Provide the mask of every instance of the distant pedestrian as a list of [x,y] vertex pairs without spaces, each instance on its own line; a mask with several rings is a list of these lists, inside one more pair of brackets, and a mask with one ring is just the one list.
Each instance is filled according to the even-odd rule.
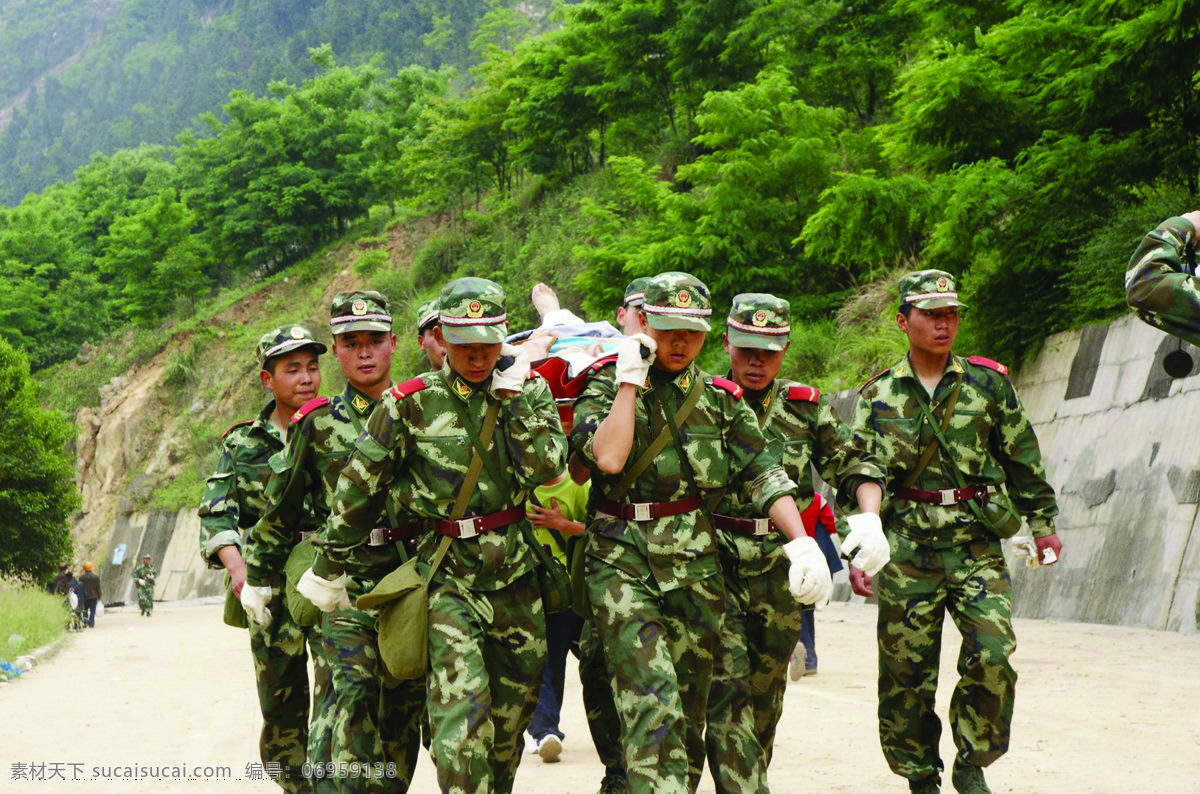
[[150,554],[144,554],[141,565],[134,570],[133,575],[137,589],[139,608],[142,615],[149,617],[153,610],[153,600],[157,570],[152,564]]
[[66,593],[66,581],[71,572],[68,569],[68,564],[64,562],[59,564],[58,574],[54,578],[48,588],[51,594],[61,595]]
[[80,580],[84,591],[85,624],[89,627],[94,627],[97,605],[102,597],[100,580],[94,569],[94,565],[90,562],[84,562],[84,573]]

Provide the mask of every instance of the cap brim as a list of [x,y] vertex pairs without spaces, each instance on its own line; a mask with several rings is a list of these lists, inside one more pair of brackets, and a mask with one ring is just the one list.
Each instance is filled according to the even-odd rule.
[[263,361],[264,365],[269,360],[302,348],[312,348],[317,355],[321,355],[327,352],[327,348],[324,344],[311,340],[301,339],[299,340],[292,340],[281,344],[278,349],[271,353],[269,357]]
[[443,337],[447,343],[459,345],[472,344],[494,344],[503,343],[506,338],[507,325],[503,323],[488,325],[473,325],[455,326],[444,322],[441,326]]
[[360,331],[366,331],[390,333],[393,330],[391,324],[374,320],[362,320],[360,321],[353,321],[331,326],[331,331],[333,335],[340,335],[351,332]]
[[707,318],[674,314],[666,315],[646,312],[645,316],[650,326],[658,330],[689,330],[709,332],[712,326]]
[[923,310],[931,310],[935,309],[955,306],[956,307],[964,307],[967,305],[954,298],[949,297],[945,298],[936,298],[915,302],[910,305]]
[[775,352],[784,351],[789,341],[789,334],[760,334],[739,330],[727,326],[727,335],[730,344],[735,347],[760,349]]

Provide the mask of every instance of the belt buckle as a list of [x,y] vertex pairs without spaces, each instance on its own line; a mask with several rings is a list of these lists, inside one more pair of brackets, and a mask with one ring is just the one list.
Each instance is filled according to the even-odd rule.
[[941,500],[940,503],[941,506],[949,506],[957,503],[955,489],[943,489],[938,492]]
[[383,545],[385,541],[384,538],[384,528],[373,528],[370,532],[368,544],[372,546],[376,546]]
[[651,507],[652,503],[632,503],[633,511],[633,521],[647,521],[651,520]]
[[754,526],[753,534],[756,536],[764,536],[770,533],[770,518],[753,518]]
[[463,518],[456,521],[460,539],[468,539],[476,536],[479,534],[476,528],[476,518]]

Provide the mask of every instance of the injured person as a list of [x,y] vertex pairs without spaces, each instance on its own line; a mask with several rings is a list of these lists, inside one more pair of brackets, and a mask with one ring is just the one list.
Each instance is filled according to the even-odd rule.
[[586,369],[600,358],[615,354],[617,345],[628,335],[641,331],[637,308],[643,302],[642,285],[644,279],[634,279],[627,288],[622,306],[617,311],[619,329],[606,321],[586,322],[569,310],[561,308],[555,291],[544,283],[538,283],[532,290],[531,299],[542,320],[539,328],[511,335],[506,342],[519,345],[527,351],[530,360],[535,362],[550,358],[561,358],[567,365],[568,376],[573,377]]

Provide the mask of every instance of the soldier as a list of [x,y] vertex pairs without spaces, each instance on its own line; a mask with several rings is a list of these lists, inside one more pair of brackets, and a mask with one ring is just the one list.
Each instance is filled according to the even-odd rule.
[[[726,593],[725,619],[708,704],[707,756],[718,792],[748,792],[766,789],[765,771],[771,760],[776,726],[781,716],[789,661],[801,632],[805,609],[787,592],[786,538],[735,489],[728,490],[713,514]],[[814,500],[813,466],[824,481],[837,488],[840,500],[847,504],[853,495],[863,513],[849,517],[853,535],[843,548],[848,553],[861,546],[853,564],[874,575],[888,559],[888,544],[878,517],[884,474],[883,463],[873,457],[871,438],[857,438],[817,389],[777,377],[789,345],[790,303],[772,295],[747,293],[734,297],[723,343],[730,358],[730,379],[743,389],[743,402],[751,408],[764,435],[782,445],[784,470],[797,485],[796,500],[804,505]],[[752,714],[753,730],[747,735],[743,728],[747,709]]]
[[154,604],[153,600],[155,583],[157,571],[151,562],[151,554],[145,554],[140,565],[132,571],[137,590],[140,614],[147,617],[151,616]]
[[[261,366],[260,382],[274,396],[255,419],[237,423],[223,435],[221,458],[213,475],[208,480],[200,506],[200,552],[208,567],[227,570],[233,592],[240,597],[246,581],[241,532],[255,526],[267,506],[264,492],[271,474],[270,459],[283,449],[290,416],[318,394],[321,379],[318,356],[327,350],[301,325],[283,325],[265,334],[256,346]],[[249,631],[263,725],[259,738],[262,762],[280,765],[279,785],[290,793],[311,790],[303,776],[303,765],[309,754],[309,691],[304,634],[292,620],[282,617],[265,627],[252,623]],[[315,702],[322,703],[329,689],[328,667],[318,666],[312,689]],[[314,710],[313,736],[320,737],[320,710]],[[314,659],[321,659],[320,648],[309,640]]]
[[[391,386],[390,369],[396,343],[388,300],[376,291],[336,294],[330,307],[333,352],[348,383],[340,396],[312,399],[292,415],[286,450],[271,463],[275,471],[267,487],[268,508],[248,536],[246,548],[247,584],[242,599],[255,620],[291,619],[286,603],[266,609],[274,593],[280,592],[285,561],[300,539],[294,529],[312,511],[313,525],[320,528],[328,518],[339,475],[380,396]],[[331,756],[337,787],[354,786],[354,790],[407,790],[417,760],[424,695],[424,680],[388,684],[376,650],[375,612],[347,608],[327,616],[323,629],[313,627],[314,634],[323,635],[324,663],[332,666]],[[353,597],[368,592],[407,557],[398,543],[415,538],[415,531],[398,528],[399,504],[387,506],[388,526],[373,533],[367,542],[353,551],[354,570],[348,587]],[[354,762],[371,766],[395,763],[395,774],[354,779],[337,774]]]
[[445,349],[438,340],[434,330],[438,323],[438,299],[422,302],[418,310],[417,339],[418,345],[428,357],[431,371],[441,370],[445,357]]
[[[326,611],[347,601],[346,573],[353,571],[352,550],[367,538],[391,490],[409,495],[411,510],[431,528],[417,542],[423,577],[436,567],[429,585],[428,653],[429,657],[428,710],[438,782],[443,792],[511,791],[521,755],[521,737],[533,714],[547,650],[536,554],[523,536],[531,531],[523,504],[528,491],[557,477],[565,465],[566,441],[546,382],[530,375],[528,359],[502,346],[507,323],[504,291],[492,281],[465,277],[442,289],[436,338],[446,347],[446,366],[394,387],[383,396],[339,481],[332,515],[318,542],[319,554],[297,589]],[[461,502],[468,517],[450,521],[454,503]],[[467,481],[468,469],[479,476],[473,488]],[[475,453],[484,465],[470,469]]]
[[648,332],[623,341],[617,357],[592,378],[576,403],[572,447],[592,472],[595,515],[588,528],[587,586],[596,628],[613,676],[630,790],[661,794],[696,790],[703,766],[705,712],[725,597],[718,565],[716,539],[704,502],[726,488],[736,491],[762,515],[768,515],[792,541],[784,547],[792,564],[788,589],[806,604],[826,601],[832,588],[828,568],[815,542],[805,534],[793,497],[795,486],[781,467],[779,442],[765,440],[736,383],[703,374],[694,363],[709,329],[709,291],[700,281],[684,273],[665,273],[648,280],[639,319]]
[[1197,288],[1193,247],[1200,227],[1200,211],[1193,211],[1182,216],[1167,219],[1145,237],[1128,263],[1125,278],[1127,302],[1143,321],[1200,347],[1200,292]]
[[[628,790],[628,778],[624,765],[620,731],[620,721],[615,702],[611,676],[604,654],[604,650],[593,621],[585,620],[580,639],[579,673],[586,716],[595,749],[606,771],[597,794],[625,794]],[[631,336],[643,331],[638,309],[644,304],[646,277],[638,277],[627,285],[622,306],[617,311],[618,325],[624,334]]]
[[[959,306],[953,276],[939,270],[922,270],[900,278],[898,326],[909,338],[909,352],[903,360],[869,380],[861,389],[853,423],[854,433],[872,436],[887,467],[890,498],[883,517],[891,547],[891,560],[878,575],[879,723],[882,750],[893,772],[909,780],[912,792],[940,792],[939,720],[934,710],[944,612],[948,610],[963,637],[958,666],[960,676],[950,703],[951,728],[957,750],[951,778],[956,791],[974,794],[989,792],[982,770],[1008,749],[1016,676],[1009,659],[1016,645],[1011,622],[1011,581],[999,540],[1020,528],[1020,518],[1009,505],[1028,519],[1040,556],[1047,565],[1057,558],[1062,546],[1051,523],[1058,510],[1053,489],[1047,482],[1035,433],[1003,365],[982,357],[961,358],[951,352],[959,324]],[[852,568],[851,581],[858,593],[871,594],[871,579]]]

